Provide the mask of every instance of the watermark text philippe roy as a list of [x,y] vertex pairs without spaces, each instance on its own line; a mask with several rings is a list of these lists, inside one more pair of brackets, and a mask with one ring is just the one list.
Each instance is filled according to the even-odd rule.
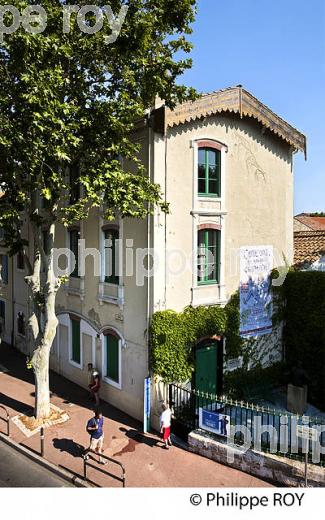
[[[71,32],[71,29],[76,23],[80,31],[88,35],[92,35],[102,31],[106,22],[111,33],[104,35],[104,40],[106,44],[111,44],[115,42],[119,35],[128,11],[128,6],[122,6],[119,12],[114,14],[110,5],[108,4],[102,7],[94,5],[88,5],[82,6],[74,4],[62,6],[62,33],[67,34]],[[22,10],[9,4],[0,7],[0,43],[4,42],[4,36],[12,34],[22,27],[27,32],[31,34],[38,34],[42,33],[46,30],[48,21],[48,14],[42,5],[31,5]]]

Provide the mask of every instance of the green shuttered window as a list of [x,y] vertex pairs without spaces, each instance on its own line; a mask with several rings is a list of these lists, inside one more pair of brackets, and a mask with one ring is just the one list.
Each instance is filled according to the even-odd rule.
[[6,255],[2,255],[1,253],[0,258],[0,275],[2,283],[6,285],[8,284],[8,256]]
[[119,377],[119,366],[120,362],[119,358],[120,354],[119,350],[119,339],[115,336],[110,334],[106,336],[106,377],[115,382],[120,384]]
[[1,300],[0,301],[0,322],[1,320],[4,325],[5,321],[5,314],[6,316],[5,307],[5,301]]
[[203,285],[219,283],[220,281],[220,231],[212,229],[205,229],[198,232],[198,284]]
[[78,364],[82,363],[81,362],[81,355],[80,334],[80,321],[75,319],[71,319],[72,339],[71,360],[72,361]]
[[119,253],[118,249],[119,231],[116,229],[109,229],[104,232],[105,244],[105,282],[110,283],[115,285],[119,285],[118,267],[119,261]]
[[199,148],[198,153],[198,192],[199,196],[208,196],[221,197],[221,154],[219,150],[208,148]]
[[70,250],[72,254],[72,258],[71,261],[75,260],[74,269],[70,276],[78,278],[79,276],[78,263],[79,265],[79,249],[80,231],[78,230],[72,230],[69,232],[70,238]]

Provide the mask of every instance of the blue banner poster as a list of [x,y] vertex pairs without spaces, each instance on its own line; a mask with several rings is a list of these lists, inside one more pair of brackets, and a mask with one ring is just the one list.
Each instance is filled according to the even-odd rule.
[[242,247],[240,251],[240,336],[246,338],[272,333],[272,304],[271,283],[270,277],[273,266],[273,246],[250,246],[248,247]]
[[212,433],[222,436],[228,437],[230,434],[230,416],[225,415],[219,412],[214,412],[199,407],[199,428],[203,429]]

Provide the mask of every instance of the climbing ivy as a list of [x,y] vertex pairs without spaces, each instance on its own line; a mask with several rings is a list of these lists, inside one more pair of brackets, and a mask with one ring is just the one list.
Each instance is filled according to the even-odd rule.
[[181,313],[168,310],[155,313],[152,319],[150,332],[151,342],[151,369],[154,374],[161,377],[166,382],[184,382],[191,379],[194,369],[194,346],[203,338],[218,335],[227,335],[227,355],[232,358],[241,354],[242,341],[239,335],[239,298],[237,293],[225,307],[217,306],[210,306],[188,307]]

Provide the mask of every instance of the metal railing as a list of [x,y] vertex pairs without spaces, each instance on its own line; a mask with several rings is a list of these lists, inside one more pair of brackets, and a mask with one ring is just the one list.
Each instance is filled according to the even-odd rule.
[[[304,444],[301,439],[297,439],[294,429],[298,428],[313,428],[322,427],[319,436],[321,446],[325,447],[325,417],[307,417],[280,411],[275,409],[235,400],[222,396],[218,396],[190,389],[174,384],[169,384],[169,401],[173,403],[174,426],[181,429],[186,435],[191,431],[199,428],[199,409],[202,408],[207,411],[219,413],[229,417],[231,426],[245,426],[250,433],[251,439],[255,439],[255,433],[254,426],[258,417],[262,428],[268,426],[273,427],[274,439],[269,433],[264,431],[261,435],[261,451],[270,452],[292,459],[305,460]],[[281,433],[284,424],[288,427],[286,454],[281,449]],[[243,434],[238,430],[234,436],[234,442],[239,445],[243,444]],[[320,454],[320,465],[325,466],[325,454]],[[312,454],[309,452],[309,462],[313,463]],[[276,443],[276,450],[273,449]]]
[[6,422],[7,426],[7,435],[9,438],[10,434],[10,418],[9,413],[6,407],[2,405],[0,405],[0,409],[4,410],[6,414],[6,416],[5,418],[1,416],[0,417],[1,420],[5,422]]
[[[118,480],[122,483],[124,489],[126,486],[126,474],[124,466],[119,462],[114,459],[102,454],[99,455],[96,451],[89,449],[83,454],[84,468],[84,480],[88,480],[87,477],[87,468],[88,466],[109,476]],[[122,477],[115,476],[104,470],[104,468],[95,466],[91,463],[91,459],[89,458],[89,454],[93,454],[100,457],[100,458],[117,465],[121,468],[122,473]]]

